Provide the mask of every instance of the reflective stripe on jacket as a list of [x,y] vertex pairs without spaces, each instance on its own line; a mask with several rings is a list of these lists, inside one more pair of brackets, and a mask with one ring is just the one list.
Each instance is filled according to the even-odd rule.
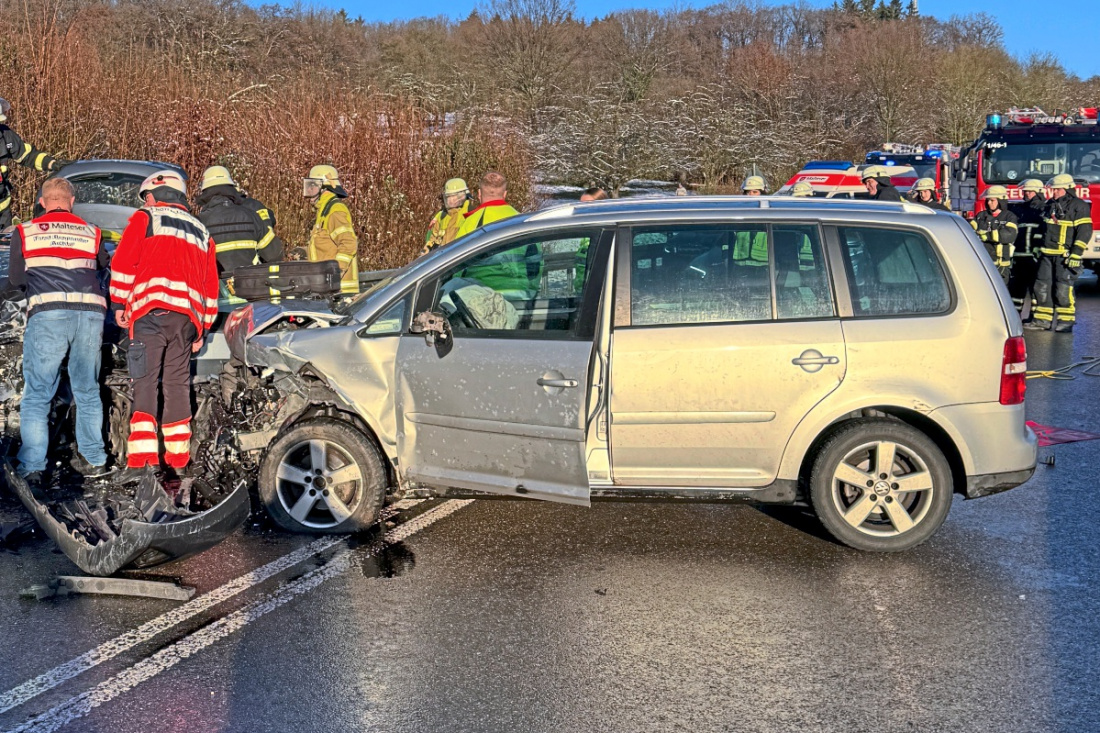
[[1054,255],[1063,255],[1069,253],[1078,257],[1082,256],[1092,238],[1093,230],[1089,205],[1068,191],[1062,198],[1048,200],[1044,215],[1045,230],[1043,242],[1040,250],[1043,254]]
[[164,203],[140,209],[132,216],[120,241],[113,260],[110,292],[111,300],[124,308],[132,323],[151,311],[160,308],[184,314],[191,319],[200,337],[212,326],[218,311],[219,284],[215,249],[210,235],[201,222],[181,207]]
[[15,285],[25,285],[28,304],[28,318],[38,312],[59,309],[106,313],[107,303],[98,278],[98,270],[107,265],[107,258],[102,246],[102,237],[99,229],[67,211],[57,209],[18,227],[13,242],[10,278]]
[[1014,245],[1018,232],[1017,218],[1014,214],[1002,207],[994,214],[985,209],[979,212],[971,222],[980,239],[985,243],[987,251],[997,266],[1002,267],[1009,266],[1014,252]]
[[341,293],[359,293],[358,264],[358,241],[352,225],[350,210],[332,191],[326,190],[321,193],[316,204],[317,216],[310,237],[308,252],[310,261],[336,260],[341,268]]

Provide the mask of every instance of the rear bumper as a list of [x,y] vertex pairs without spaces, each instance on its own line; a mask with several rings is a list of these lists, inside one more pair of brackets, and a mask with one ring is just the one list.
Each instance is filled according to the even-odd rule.
[[967,499],[972,499],[987,496],[1014,488],[1028,481],[1035,471],[1035,465],[1027,469],[1007,472],[967,476],[965,495]]

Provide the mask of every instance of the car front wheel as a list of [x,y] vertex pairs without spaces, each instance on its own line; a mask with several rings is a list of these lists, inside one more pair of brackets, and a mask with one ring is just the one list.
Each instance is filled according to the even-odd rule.
[[905,423],[888,419],[870,419],[854,422],[839,429],[823,442],[814,460],[810,478],[811,503],[822,524],[840,542],[861,550],[888,552],[910,549],[931,537],[945,520],[950,508],[953,490],[951,469],[941,450],[929,437]]
[[368,528],[377,521],[384,499],[387,481],[382,456],[373,442],[353,426],[333,419],[315,419],[297,425],[270,446],[261,463],[259,477],[259,494],[271,517],[281,526],[291,531],[306,533],[350,533]]

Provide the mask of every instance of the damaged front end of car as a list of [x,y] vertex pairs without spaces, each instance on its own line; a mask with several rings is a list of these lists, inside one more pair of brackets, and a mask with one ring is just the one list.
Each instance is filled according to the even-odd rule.
[[[217,545],[246,521],[250,511],[249,490],[255,479],[255,466],[239,453],[234,435],[242,416],[224,406],[218,379],[199,381],[195,384],[196,413],[192,468],[184,477],[151,472],[140,480],[120,485],[111,478],[89,479],[65,468],[74,454],[74,408],[71,394],[60,392],[51,408],[51,470],[47,486],[31,488],[10,463],[19,441],[19,405],[22,389],[22,345],[26,321],[22,302],[0,300],[0,439],[3,443],[4,481],[43,530],[81,571],[103,577],[127,568],[147,568],[191,556]],[[130,381],[125,368],[124,340],[108,330],[103,356],[103,397],[105,402],[107,447],[115,465],[124,465],[131,409]]]

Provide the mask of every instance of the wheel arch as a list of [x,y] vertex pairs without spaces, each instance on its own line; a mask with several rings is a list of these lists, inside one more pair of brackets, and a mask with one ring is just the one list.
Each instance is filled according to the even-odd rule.
[[797,478],[802,489],[808,491],[808,481],[812,465],[821,445],[834,433],[843,426],[859,420],[875,417],[885,417],[895,419],[918,430],[930,438],[942,452],[947,460],[951,470],[953,492],[965,495],[967,473],[963,455],[956,441],[945,427],[926,414],[915,410],[895,405],[875,405],[846,413],[837,417],[820,430],[804,451],[798,466]]
[[390,487],[398,485],[398,479],[393,455],[379,438],[379,429],[343,399],[334,391],[323,377],[310,369],[304,368],[298,375],[304,388],[305,406],[288,417],[279,428],[276,440],[300,421],[324,417],[347,423],[367,437],[375,446],[382,457]]

